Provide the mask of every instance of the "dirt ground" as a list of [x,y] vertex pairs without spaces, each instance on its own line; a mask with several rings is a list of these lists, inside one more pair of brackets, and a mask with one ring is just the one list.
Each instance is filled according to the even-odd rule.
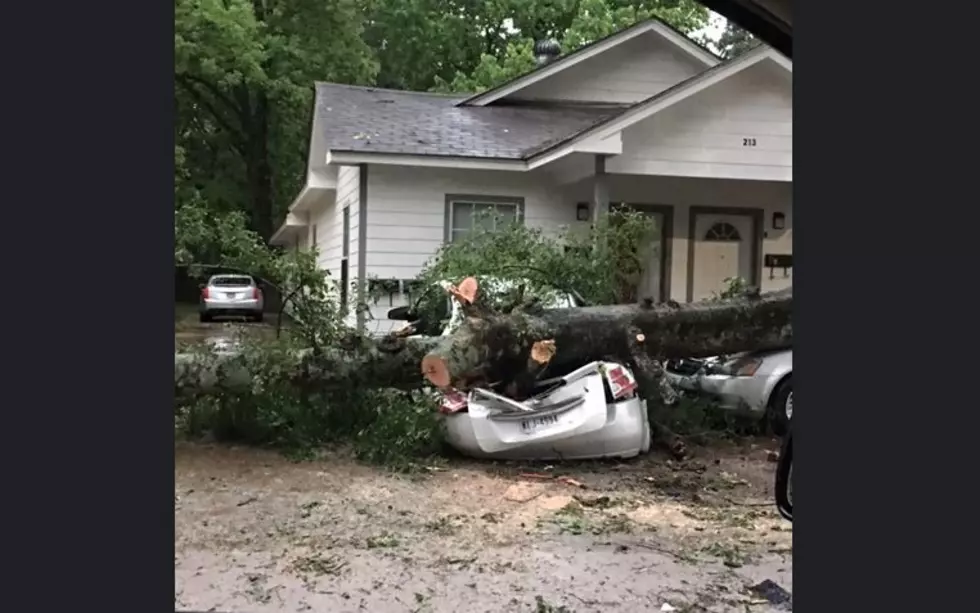
[[767,579],[790,591],[792,582],[792,526],[778,515],[772,502],[774,440],[760,439],[714,449],[698,448],[691,459],[679,463],[653,453],[633,461],[530,466],[453,460],[414,475],[397,475],[355,463],[339,452],[311,462],[294,463],[272,452],[188,443],[177,444],[175,474],[175,607],[179,610],[253,612],[278,611],[472,612],[696,611],[729,612],[790,610],[791,603],[775,604],[749,588]]

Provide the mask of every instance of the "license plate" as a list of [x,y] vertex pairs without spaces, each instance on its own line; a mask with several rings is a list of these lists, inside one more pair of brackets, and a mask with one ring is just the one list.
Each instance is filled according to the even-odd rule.
[[227,293],[226,295],[227,299],[231,299],[232,300],[237,298],[238,294],[236,293]]
[[551,415],[532,418],[521,421],[521,428],[523,432],[530,433],[542,427],[553,425],[558,423],[558,416]]

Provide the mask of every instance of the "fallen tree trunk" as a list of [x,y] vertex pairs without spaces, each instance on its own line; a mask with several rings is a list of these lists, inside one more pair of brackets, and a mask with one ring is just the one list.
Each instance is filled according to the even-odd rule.
[[789,347],[792,343],[792,294],[790,290],[729,300],[689,304],[601,306],[528,312],[519,306],[511,313],[496,313],[479,297],[477,280],[469,278],[452,290],[467,312],[467,319],[453,335],[444,338],[422,361],[423,374],[436,387],[465,391],[478,386],[499,386],[519,398],[529,392],[534,380],[544,374],[561,375],[594,360],[615,360],[642,371],[656,368],[654,361],[676,357],[696,357]]
[[[276,364],[260,362],[243,353],[209,354],[175,354],[175,393],[178,403],[200,395],[223,391],[245,391],[254,386],[259,375],[277,377],[309,392],[334,392],[346,389],[389,387],[403,389],[417,389],[424,383],[419,374],[419,362],[439,343],[437,338],[401,338],[395,334],[378,340],[359,339],[317,352],[309,349],[277,356]],[[275,373],[266,372],[270,368],[275,368]]]
[[[516,300],[508,313],[497,312],[492,305],[478,298],[478,281],[469,278],[452,290],[463,305],[468,318],[451,336],[428,338],[403,338],[396,334],[377,340],[350,338],[320,352],[306,351],[284,356],[277,362],[260,362],[245,356],[199,356],[188,354],[175,356],[175,390],[179,400],[223,390],[248,390],[260,373],[284,380],[308,391],[333,391],[363,387],[413,389],[428,383],[439,388],[454,388],[464,391],[477,387],[493,387],[519,399],[526,396],[540,376],[559,376],[594,360],[614,360],[632,367],[639,378],[643,394],[651,395],[660,378],[658,360],[674,357],[695,357],[791,346],[791,290],[754,297],[686,305],[627,305],[558,309],[539,309],[533,301]],[[274,367],[274,375],[265,371]]]

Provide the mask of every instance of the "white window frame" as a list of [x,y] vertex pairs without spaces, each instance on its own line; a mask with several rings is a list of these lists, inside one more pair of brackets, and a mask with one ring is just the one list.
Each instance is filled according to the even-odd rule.
[[444,242],[448,243],[454,241],[454,212],[457,206],[462,204],[479,205],[490,205],[496,207],[514,207],[516,211],[516,219],[518,223],[524,224],[524,211],[525,201],[523,197],[496,196],[465,194],[447,194],[445,198],[445,207]]

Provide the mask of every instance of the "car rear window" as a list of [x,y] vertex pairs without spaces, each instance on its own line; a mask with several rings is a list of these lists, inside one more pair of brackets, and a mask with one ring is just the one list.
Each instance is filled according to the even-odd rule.
[[241,276],[228,276],[224,277],[215,277],[211,279],[211,285],[216,286],[236,286],[251,285],[253,280],[249,277]]

